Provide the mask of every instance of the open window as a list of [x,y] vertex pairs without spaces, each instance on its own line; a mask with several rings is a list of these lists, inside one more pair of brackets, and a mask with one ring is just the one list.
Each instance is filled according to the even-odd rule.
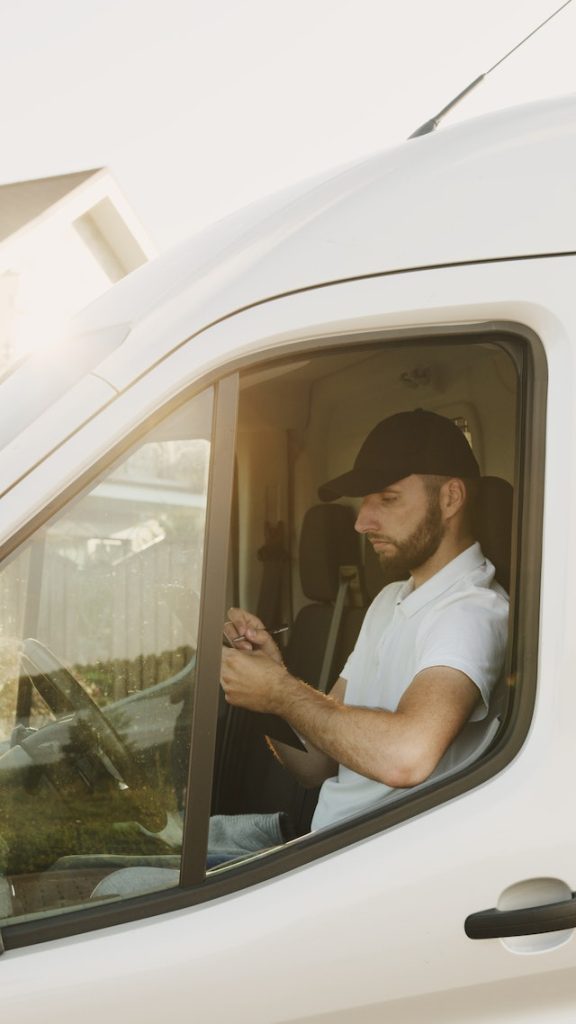
[[[478,536],[486,555],[495,563],[499,583],[510,594],[514,493],[518,493],[523,383],[513,342],[470,336],[412,340],[369,347],[343,346],[332,351],[300,352],[297,358],[251,366],[241,376],[236,464],[237,492],[229,585],[229,603],[256,611],[269,627],[290,626],[282,637],[286,664],[293,674],[325,692],[333,685],[356,641],[366,610],[386,581],[372,548],[353,530],[359,500],[345,498],[329,505],[319,503],[318,485],[350,468],[365,437],[376,423],[394,413],[422,407],[452,419],[471,444],[484,477],[491,477],[478,518]],[[285,739],[265,717],[238,709],[223,709],[212,811],[225,814],[284,811],[288,816],[292,835],[307,837],[318,794],[298,785],[271,754],[265,734]],[[510,642],[505,674],[491,703],[490,721],[471,734],[468,758],[443,773],[444,778],[463,773],[493,750],[511,708],[512,646]],[[392,794],[380,808],[371,809],[375,828],[392,805],[416,795],[405,790]],[[418,790],[438,784],[438,776]]]

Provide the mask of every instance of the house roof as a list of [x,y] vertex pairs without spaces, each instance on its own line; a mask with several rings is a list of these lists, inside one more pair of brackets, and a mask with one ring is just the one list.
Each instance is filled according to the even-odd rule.
[[0,185],[0,242],[5,239],[33,220],[88,179],[99,173],[101,169],[97,168],[75,173]]

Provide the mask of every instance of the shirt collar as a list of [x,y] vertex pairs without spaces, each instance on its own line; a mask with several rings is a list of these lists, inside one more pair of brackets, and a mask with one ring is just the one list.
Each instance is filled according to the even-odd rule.
[[415,590],[412,577],[403,583],[398,595],[397,603],[407,617],[413,615],[427,604],[440,596],[448,590],[463,577],[486,564],[486,560],[479,543],[475,542],[452,560],[427,581]]

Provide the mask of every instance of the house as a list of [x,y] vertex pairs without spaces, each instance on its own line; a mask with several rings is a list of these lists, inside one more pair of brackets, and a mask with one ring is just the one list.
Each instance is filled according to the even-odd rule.
[[0,368],[56,337],[68,318],[130,272],[156,255],[155,247],[109,171],[106,167],[40,179],[0,185]]

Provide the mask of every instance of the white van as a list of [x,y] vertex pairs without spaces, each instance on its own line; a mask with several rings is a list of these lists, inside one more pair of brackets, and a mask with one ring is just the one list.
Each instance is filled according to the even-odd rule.
[[[572,1021],[576,1014],[576,832],[570,808],[576,758],[571,722],[576,720],[576,491],[576,98],[502,112],[424,136],[240,213],[125,279],[78,318],[71,341],[16,368],[0,385],[1,560],[0,565],[0,967],[3,1015],[20,1023],[154,1021],[166,1015],[213,1022],[397,1022]],[[512,600],[505,683],[493,711],[491,733],[468,763],[327,830],[308,832],[314,796],[293,784],[267,751],[265,732],[274,726],[224,703],[218,683],[223,621],[229,604],[253,608],[271,627],[287,625],[286,659],[306,681],[329,690],[381,580],[353,531],[354,500],[319,507],[317,485],[348,467],[367,431],[387,414],[426,408],[455,420],[468,437],[484,474],[506,481],[510,499],[486,522],[486,543]],[[283,809],[292,816],[295,837],[284,845],[205,870],[209,815]]]

